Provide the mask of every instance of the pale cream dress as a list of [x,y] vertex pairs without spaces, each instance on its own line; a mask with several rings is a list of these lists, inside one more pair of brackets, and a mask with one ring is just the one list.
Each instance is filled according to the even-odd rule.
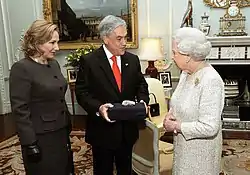
[[179,83],[171,99],[171,106],[173,109],[173,113],[176,118],[181,121],[181,129],[182,133],[174,137],[174,156],[173,175],[218,175],[220,171],[220,166],[222,146],[221,116],[224,105],[224,83],[220,76],[212,66],[208,66],[201,69],[192,75],[190,75],[184,72],[181,74]]

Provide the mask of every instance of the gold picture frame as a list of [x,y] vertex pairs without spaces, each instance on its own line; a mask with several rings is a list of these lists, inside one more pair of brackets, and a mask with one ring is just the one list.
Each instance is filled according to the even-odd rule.
[[68,69],[67,70],[67,77],[68,83],[75,83],[77,78],[77,73],[76,69],[70,68]]
[[[91,16],[91,11],[85,7],[86,9],[78,9],[74,11],[67,3],[66,0],[63,1],[59,0],[43,0],[43,14],[45,19],[54,23],[58,25],[59,29],[60,39],[59,45],[60,49],[75,49],[80,48],[91,45],[98,47],[101,45],[101,41],[97,32],[96,32],[98,24],[103,17],[107,15],[106,13],[114,13],[106,10],[107,6],[104,11],[104,7],[100,6],[99,12],[95,16]],[[126,21],[128,30],[128,37],[127,48],[138,48],[138,23],[137,4],[137,0],[119,0],[122,6],[119,10],[120,14],[118,15],[118,11],[116,10],[118,16],[124,19]],[[84,17],[82,13],[79,13],[85,10],[89,15]],[[100,16],[102,7],[105,14],[101,15]],[[78,3],[77,1],[71,1],[71,3]],[[78,14],[82,14],[81,18]],[[105,3],[108,1],[101,1]],[[79,1],[80,4],[83,1]],[[121,3],[126,3],[125,5]]]
[[[203,0],[204,3],[208,6],[215,8],[225,8],[223,9],[229,8],[232,1],[233,0]],[[241,8],[244,7],[249,7],[250,5],[250,0],[237,0],[233,3],[235,4],[239,7]]]
[[204,3],[209,6],[215,8],[228,8],[230,5],[230,0],[203,0]]

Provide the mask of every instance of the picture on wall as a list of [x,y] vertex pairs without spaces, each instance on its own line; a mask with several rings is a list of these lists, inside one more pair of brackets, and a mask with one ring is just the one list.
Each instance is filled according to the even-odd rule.
[[43,0],[43,12],[45,20],[51,21],[59,27],[59,31],[60,39],[59,45],[60,49],[75,49],[89,45],[93,45],[97,47],[101,46],[101,40],[98,31],[98,26],[100,22],[105,16],[110,15],[114,15],[119,17],[123,19],[127,24],[127,48],[138,48],[138,39],[137,4],[137,0],[73,0]]
[[162,83],[164,88],[168,88],[172,87],[171,77],[171,73],[169,72],[162,72],[159,74],[159,78]]
[[76,82],[77,74],[77,73],[75,69],[67,69],[67,73],[68,83],[75,83]]

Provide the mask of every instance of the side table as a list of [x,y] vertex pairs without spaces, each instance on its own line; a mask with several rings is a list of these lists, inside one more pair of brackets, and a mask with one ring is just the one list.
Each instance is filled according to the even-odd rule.
[[75,116],[75,102],[74,104],[75,100],[75,97],[74,99],[75,95],[75,83],[69,83],[69,86],[71,98],[72,108],[73,116]]

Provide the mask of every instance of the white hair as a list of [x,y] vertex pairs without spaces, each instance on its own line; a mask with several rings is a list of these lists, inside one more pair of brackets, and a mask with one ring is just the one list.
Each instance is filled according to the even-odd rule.
[[173,37],[173,39],[176,43],[177,44],[177,48],[180,53],[189,55],[192,59],[197,61],[204,60],[209,55],[211,48],[211,44],[207,39],[204,33],[199,30],[195,28],[188,27],[185,27],[178,29]]
[[98,30],[100,34],[100,37],[103,38],[104,36],[108,36],[110,34],[119,26],[124,26],[126,28],[127,26],[125,21],[119,17],[111,15],[109,15],[104,18],[103,19],[98,26]]

